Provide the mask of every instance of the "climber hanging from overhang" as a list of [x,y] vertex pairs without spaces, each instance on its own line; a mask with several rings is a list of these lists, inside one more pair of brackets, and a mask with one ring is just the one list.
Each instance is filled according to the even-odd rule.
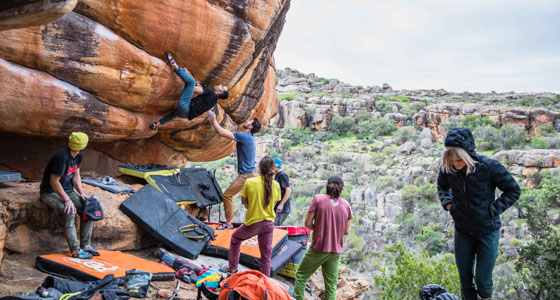
[[175,61],[170,52],[166,53],[168,65],[173,68],[174,72],[186,83],[179,99],[177,106],[172,112],[150,125],[150,128],[155,131],[161,126],[177,117],[184,118],[191,120],[201,115],[216,105],[218,98],[223,99],[227,99],[229,96],[229,91],[228,87],[221,85],[214,86],[214,90],[206,87],[202,87],[198,82],[197,83],[186,68],[180,68]]

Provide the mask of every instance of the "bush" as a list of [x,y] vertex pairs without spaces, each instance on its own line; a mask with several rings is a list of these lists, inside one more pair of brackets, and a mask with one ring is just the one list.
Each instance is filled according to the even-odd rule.
[[280,101],[290,101],[294,99],[295,95],[295,93],[282,93],[278,95]]
[[398,144],[403,144],[408,141],[416,142],[420,136],[416,133],[411,131],[411,127],[407,128],[408,127],[402,127],[398,129],[394,135],[395,139]]
[[321,82],[325,84],[329,84],[331,80],[323,77],[315,77],[313,80],[316,82]]
[[375,136],[380,136],[389,135],[391,134],[399,128],[396,126],[394,121],[389,119],[380,118],[380,119],[373,121],[373,125],[372,132]]
[[535,136],[531,138],[530,144],[533,149],[549,149],[550,147],[550,145],[544,138]]
[[439,233],[435,231],[429,226],[424,226],[422,229],[422,233],[416,235],[416,239],[423,243],[429,255],[432,256],[440,253],[444,247],[444,243],[442,238]]
[[402,108],[400,112],[407,115],[411,117],[418,112],[422,110],[427,106],[427,102],[415,102]]
[[376,294],[380,299],[387,300],[418,299],[419,292],[424,285],[429,284],[437,284],[442,286],[449,292],[460,296],[460,284],[457,270],[454,264],[450,263],[451,259],[449,254],[441,259],[429,258],[425,250],[421,255],[417,256],[410,253],[405,247],[403,243],[399,243],[384,249],[395,256],[395,270],[389,273],[385,270],[383,270],[385,274],[380,276],[374,276],[375,284],[381,291]]
[[526,133],[524,128],[520,126],[509,124],[503,126],[500,130],[500,136],[502,140],[502,148],[508,150],[521,147],[526,144],[527,137],[527,133]]
[[292,146],[293,145],[297,145],[301,143],[309,142],[309,141],[313,140],[313,134],[309,128],[301,127],[287,127],[282,131],[281,136],[290,140]]
[[483,151],[490,150],[495,150],[500,148],[502,144],[502,140],[500,134],[500,130],[496,128],[491,125],[486,125],[484,126],[480,126],[473,130],[473,134],[475,137],[476,146],[477,150]]
[[488,116],[480,117],[481,116],[472,115],[468,115],[459,121],[458,126],[461,127],[466,127],[472,130],[473,132],[476,128],[480,127],[489,126],[496,128],[500,127],[499,126],[497,122],[490,120]]
[[420,188],[415,185],[405,185],[401,190],[401,197],[404,213],[412,213],[414,209],[415,204],[418,203],[421,198],[421,196],[422,192]]
[[394,112],[392,107],[390,103],[388,101],[382,100],[377,100],[375,103],[375,107],[377,110],[377,111],[381,112],[382,115],[385,115],[386,113],[390,113]]
[[350,117],[341,117],[341,116],[337,114],[333,114],[329,128],[329,129],[335,136],[344,137],[348,135],[348,134],[353,132],[351,130],[354,124],[354,119]]

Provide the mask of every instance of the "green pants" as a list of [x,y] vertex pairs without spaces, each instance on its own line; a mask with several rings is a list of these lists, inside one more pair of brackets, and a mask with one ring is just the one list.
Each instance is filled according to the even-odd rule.
[[[91,238],[93,225],[93,221],[86,221],[80,220],[80,243],[78,241],[77,236],[75,223],[76,215],[74,214],[65,214],[64,209],[65,205],[63,200],[55,193],[48,193],[46,194],[41,194],[40,200],[53,209],[58,218],[63,217],[65,220],[65,236],[70,249],[71,253],[80,248],[80,244],[82,248],[87,246],[91,246]],[[82,213],[83,205],[81,200],[75,192],[71,192],[67,194],[75,206],[78,215]]]
[[335,300],[338,281],[339,264],[341,255],[341,253],[319,252],[314,251],[312,248],[308,248],[297,270],[295,280],[294,293],[293,295],[296,300],[304,300],[304,292],[306,284],[312,274],[320,267],[322,267],[323,278],[325,286],[325,291],[323,300]]

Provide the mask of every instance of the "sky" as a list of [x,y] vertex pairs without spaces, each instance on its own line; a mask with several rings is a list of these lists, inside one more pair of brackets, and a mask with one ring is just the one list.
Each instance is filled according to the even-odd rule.
[[274,54],[277,69],[288,67],[307,73],[314,73],[319,77],[334,78],[354,85],[371,86],[388,83],[395,89],[443,89],[456,92],[468,91],[473,92],[560,92],[560,0],[471,0],[467,1],[449,0],[291,0],[291,5],[286,17],[286,21]]

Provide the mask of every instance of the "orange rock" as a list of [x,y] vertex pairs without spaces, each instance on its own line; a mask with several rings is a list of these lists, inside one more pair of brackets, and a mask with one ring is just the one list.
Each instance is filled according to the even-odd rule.
[[[233,130],[249,118],[258,117],[263,125],[276,114],[277,98],[275,90],[276,78],[272,64],[272,56],[289,7],[289,0],[261,0],[246,2],[233,1],[177,0],[158,1],[144,0],[125,0],[111,1],[81,0],[73,11],[56,21],[45,25],[4,31],[0,31],[0,76],[5,79],[0,83],[0,131],[33,137],[65,139],[71,131],[85,131],[90,137],[91,147],[118,161],[132,163],[157,163],[183,165],[188,161],[210,161],[229,155],[236,148],[232,141],[218,136],[206,120],[206,114],[192,120],[181,119],[162,126],[157,134],[147,128],[151,123],[173,110],[184,84],[162,61],[165,51],[171,51],[179,65],[187,67],[194,77],[205,86],[212,87],[220,82],[230,88],[230,98],[219,101],[215,109],[224,127]],[[7,166],[15,170],[28,167],[7,162]],[[20,154],[27,155],[29,144]]]
[[67,13],[73,10],[79,0],[59,0],[55,1],[49,0],[22,0],[14,1],[4,0],[2,8],[0,10],[0,31],[10,29],[41,25],[51,22],[61,17]]

